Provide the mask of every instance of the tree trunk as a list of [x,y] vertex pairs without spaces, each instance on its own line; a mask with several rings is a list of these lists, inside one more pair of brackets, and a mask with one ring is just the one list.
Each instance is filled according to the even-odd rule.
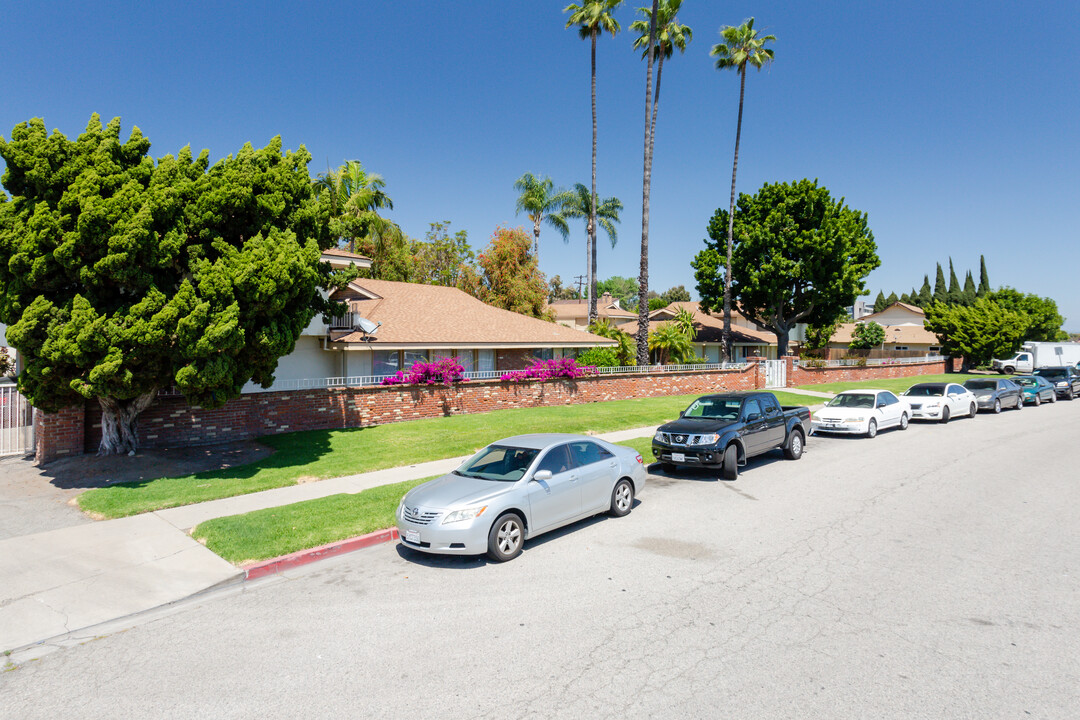
[[641,252],[640,257],[638,325],[636,364],[641,365],[648,365],[648,255],[652,161],[654,142],[656,107],[659,91],[660,70],[662,66],[662,54],[657,74],[656,96],[653,95],[652,76],[658,7],[658,0],[653,0],[647,60],[647,82],[646,91],[643,190]]
[[597,122],[596,99],[596,52],[597,30],[594,26],[591,33],[591,97],[592,119],[592,178],[589,221],[588,225],[590,261],[589,268],[589,325],[595,322],[597,317],[596,280],[596,193]]
[[534,222],[534,256],[536,256],[538,268],[539,266],[539,242],[541,217],[538,217]]
[[138,439],[137,435],[138,417],[153,401],[158,393],[156,389],[130,400],[116,400],[111,398],[99,397],[98,401],[102,409],[102,435],[97,455],[102,456],[133,453],[138,447]]
[[746,72],[744,63],[740,68],[740,99],[737,124],[737,130],[730,196],[728,231],[727,240],[727,262],[725,270],[724,301],[724,322],[722,334],[724,361],[730,361],[732,355],[731,334],[731,287],[733,240],[733,223],[736,195],[736,179],[741,131]]

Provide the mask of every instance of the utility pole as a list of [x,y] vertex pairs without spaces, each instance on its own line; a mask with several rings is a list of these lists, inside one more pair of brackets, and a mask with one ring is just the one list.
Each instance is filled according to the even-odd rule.
[[579,275],[573,278],[574,281],[577,286],[577,290],[579,297],[582,295],[582,288],[585,283],[585,275]]

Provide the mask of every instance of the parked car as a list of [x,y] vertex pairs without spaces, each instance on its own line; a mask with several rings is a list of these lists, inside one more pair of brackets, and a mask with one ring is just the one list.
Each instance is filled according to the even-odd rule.
[[503,439],[486,447],[449,474],[411,489],[403,498],[396,511],[396,523],[403,546],[428,553],[474,555],[485,554],[497,562],[512,560],[521,552],[525,541],[548,531],[605,511],[617,517],[630,513],[635,495],[643,488],[647,475],[641,455],[632,449],[587,436],[554,433],[522,435]]
[[1003,407],[1009,407],[1022,410],[1024,402],[1022,389],[1019,385],[1008,379],[982,378],[973,378],[964,382],[964,387],[973,393],[977,400],[979,410],[985,410],[1000,413]]
[[930,419],[946,423],[953,417],[965,415],[975,417],[977,410],[977,400],[971,392],[958,383],[919,383],[909,388],[901,397],[909,403],[913,419]]
[[1071,366],[1044,367],[1035,371],[1034,375],[1043,377],[1054,385],[1058,396],[1072,401],[1080,392],[1080,371]]
[[813,433],[823,432],[861,434],[871,438],[875,437],[879,429],[898,427],[902,430],[906,430],[911,416],[911,408],[907,401],[886,390],[866,389],[858,389],[841,392],[829,401],[825,407],[813,413],[811,425]]
[[1056,402],[1057,396],[1055,386],[1044,377],[1035,375],[1024,375],[1010,378],[1021,387],[1024,394],[1024,401],[1039,406],[1043,402]]
[[681,413],[679,419],[661,426],[653,437],[652,450],[654,457],[661,462],[666,471],[672,472],[678,467],[713,468],[720,470],[725,479],[736,479],[739,465],[745,465],[749,458],[776,449],[781,449],[788,459],[800,459],[810,428],[810,413],[808,408],[800,406],[781,407],[774,394],[769,392],[734,392],[700,397]]

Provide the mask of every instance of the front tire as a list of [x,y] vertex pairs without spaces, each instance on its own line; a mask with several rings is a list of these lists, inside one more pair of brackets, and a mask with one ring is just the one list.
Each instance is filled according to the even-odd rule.
[[1041,404],[1041,396],[1037,393],[1036,392],[1033,403],[1035,407],[1039,407]]
[[792,460],[797,460],[802,457],[804,446],[804,439],[801,431],[797,430],[793,430],[790,435],[787,443],[784,449],[784,454],[787,459]]
[[903,431],[908,429],[909,423],[909,419],[907,413],[902,413],[900,420],[899,430]]
[[1067,400],[1071,401],[1074,399],[1075,395],[1074,390],[1070,387],[1067,393],[1066,398]]
[[950,418],[950,411],[947,405],[943,408],[940,423],[944,424],[948,423]]
[[995,399],[993,410],[994,414],[999,414],[1002,410],[1000,399]]
[[609,514],[613,517],[622,517],[628,515],[631,511],[634,498],[634,488],[632,482],[624,478],[619,480],[613,488]]
[[509,512],[500,516],[490,528],[488,540],[488,557],[497,562],[506,562],[517,557],[522,552],[524,537],[524,523],[516,513]]
[[738,451],[735,445],[731,444],[726,449],[724,453],[722,465],[722,475],[723,479],[731,481],[737,479],[738,473]]
[[1023,397],[1021,394],[1017,399],[1014,409],[1019,410],[1023,409],[1024,401]]
[[969,410],[968,417],[972,418],[976,417],[977,413],[977,406],[975,402],[971,402]]
[[872,418],[869,420],[868,427],[866,434],[866,437],[871,438],[875,438],[877,434],[877,425],[876,420]]
[[1015,370],[1016,369],[1011,366],[1006,366],[1003,370],[1002,374],[1006,374],[1009,375],[1014,374]]

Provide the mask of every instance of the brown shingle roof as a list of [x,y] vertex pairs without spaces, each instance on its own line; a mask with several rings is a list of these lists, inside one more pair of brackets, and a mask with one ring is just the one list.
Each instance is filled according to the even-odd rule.
[[374,346],[407,345],[429,347],[438,345],[460,347],[491,345],[530,347],[586,347],[615,345],[614,341],[584,332],[491,306],[456,288],[370,279],[356,279],[348,286],[372,298],[349,301],[350,310],[382,325],[375,335],[366,338],[361,332],[355,332],[336,338],[335,342],[367,342]]
[[[938,338],[932,333],[921,326],[913,325],[882,325],[885,332],[885,344],[894,344],[940,345]],[[852,339],[852,332],[858,323],[848,323],[839,326],[830,340],[830,344],[849,344]]]
[[[686,309],[694,314],[694,325],[696,333],[695,342],[710,343],[722,343],[723,317],[706,314],[701,311],[697,302],[678,302],[650,313],[650,317],[661,316],[663,320],[650,319],[649,326],[651,332],[660,324],[668,321],[667,316],[680,307]],[[773,345],[777,342],[773,333],[731,324],[732,343]],[[637,330],[637,322],[619,324],[619,329],[635,334]],[[670,313],[660,312],[668,309]],[[733,316],[738,314],[733,312]]]
[[[585,319],[588,315],[588,301],[583,299],[571,299],[569,300],[557,300],[548,305],[554,311],[556,320]],[[614,322],[637,317],[636,313],[623,309],[615,307],[613,303],[608,305],[598,302],[597,309],[598,317],[609,318]]]
[[322,251],[322,254],[331,256],[344,258],[346,259],[371,261],[369,260],[371,259],[359,254],[336,248],[330,248]]

